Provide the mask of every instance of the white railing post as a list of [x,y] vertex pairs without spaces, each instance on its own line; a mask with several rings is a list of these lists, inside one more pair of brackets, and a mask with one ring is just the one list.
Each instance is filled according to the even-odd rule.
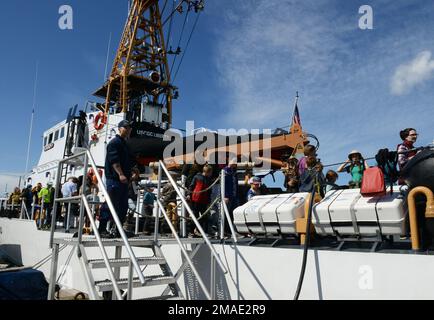
[[[187,236],[187,230],[186,215],[186,211],[184,203],[182,201],[181,208],[181,214],[180,225],[181,237],[186,238]],[[186,182],[186,176],[182,175],[181,180],[181,184],[183,187],[187,187],[185,186]],[[183,188],[181,191],[181,197],[185,197],[185,191]]]
[[31,220],[34,220],[34,214],[36,203],[36,198],[37,197],[33,196],[33,200],[31,214]]
[[225,223],[224,205],[225,201],[225,171],[223,168],[221,171],[221,195],[220,214],[220,239],[222,240],[224,239]]
[[[83,196],[80,202],[79,220],[78,223],[78,243],[80,244],[82,243],[82,239],[83,233],[85,208],[84,207],[83,199],[86,199],[87,181],[88,178],[87,175],[89,163],[88,151],[84,155],[84,164],[83,166],[84,168],[82,186],[82,196]],[[99,175],[97,170],[94,171],[97,176]]]
[[51,220],[50,239],[50,249],[53,246],[54,234],[56,228],[57,214],[57,209],[58,205],[63,205],[55,200],[59,197],[59,193],[62,186],[61,185],[62,166],[64,162],[65,161],[59,161],[58,164],[55,183],[55,192],[53,196],[53,208]]
[[137,190],[137,198],[135,214],[136,215],[135,224],[135,235],[138,235],[139,231],[139,224],[140,220],[139,209],[141,214],[142,212],[143,205],[141,202],[141,191],[139,187]]
[[68,233],[69,233],[70,225],[71,206],[71,202],[68,202],[68,204],[67,213],[65,218],[64,221],[66,221],[65,231]]
[[86,198],[84,194],[82,196],[82,201],[81,201],[86,211],[90,221],[92,229],[94,230],[94,234],[99,246],[101,254],[102,254],[104,262],[114,289],[115,294],[118,300],[122,300],[122,295],[120,291],[119,287],[117,283],[117,280],[114,274],[106,251],[101,239],[100,235],[98,231],[94,220],[90,212],[90,208]]
[[[157,242],[158,238],[159,230],[159,222],[160,210],[157,210],[155,218],[154,237],[154,242]],[[159,161],[158,170],[158,176],[157,195],[157,199],[160,200],[161,192],[161,185],[162,173],[161,164]]]
[[[221,268],[224,272],[225,273],[227,273],[227,271],[216,251],[214,247],[209,240],[204,231],[187,202],[185,198],[183,197],[181,192],[178,186],[171,175],[169,173],[167,169],[164,165],[162,161],[160,161],[161,168],[163,169],[174,189],[180,197],[182,202],[184,203],[186,209],[201,235],[204,241],[210,249],[211,253],[215,256],[218,263]],[[159,204],[161,208],[161,203],[159,203]]]
[[39,218],[39,228],[43,227],[42,226],[42,216],[44,211],[45,201],[45,196],[42,196],[41,203]]
[[[171,230],[181,250],[181,251],[185,258],[188,262],[192,271],[195,275],[199,284],[208,300],[211,300],[211,295],[205,285],[197,270],[189,256],[180,239],[168,216],[159,199],[157,199],[157,204],[159,209],[168,223]],[[223,266],[223,269],[225,273],[227,272]]]
[[24,210],[23,212],[24,208],[24,199],[22,199],[21,202],[21,206],[20,215],[19,219],[23,219],[24,215]]

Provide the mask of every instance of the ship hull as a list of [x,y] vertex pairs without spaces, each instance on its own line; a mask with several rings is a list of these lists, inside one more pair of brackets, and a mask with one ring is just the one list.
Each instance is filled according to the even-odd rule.
[[[308,255],[306,272],[300,299],[328,300],[345,299],[434,299],[434,293],[431,285],[434,281],[434,274],[428,271],[434,268],[434,256],[425,254],[365,252],[311,249]],[[303,251],[301,247],[271,247],[239,245],[214,243],[213,245],[229,272],[225,275],[216,264],[215,271],[216,284],[215,299],[239,300],[250,299],[266,300],[270,299],[287,300],[293,298],[298,283]],[[32,266],[48,256],[51,252],[48,246],[49,232],[38,231],[33,221],[0,218],[0,250],[27,266]],[[76,253],[72,247],[67,247],[60,252],[59,263],[60,284],[84,292],[89,292]],[[187,299],[204,299],[205,297],[192,273],[187,268],[177,283]],[[205,283],[209,285],[211,278],[211,256],[208,248],[203,246],[193,259],[194,263]],[[175,244],[162,245],[163,251],[173,272],[177,271],[183,261],[179,247]],[[143,288],[142,296],[155,296],[161,294],[162,287]],[[39,268],[48,279],[50,271],[50,260]],[[97,248],[89,248],[89,259],[101,258]],[[56,233],[56,237],[69,238],[70,234]],[[133,248],[138,254],[151,249]],[[108,278],[103,269],[99,277]],[[194,245],[190,245],[188,250],[192,250]],[[109,250],[109,255],[115,254]],[[148,272],[156,271],[151,268]]]

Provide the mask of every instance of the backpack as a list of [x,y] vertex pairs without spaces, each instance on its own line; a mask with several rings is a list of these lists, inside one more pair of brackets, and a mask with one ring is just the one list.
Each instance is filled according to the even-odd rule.
[[384,175],[386,184],[390,185],[391,189],[391,194],[393,191],[393,184],[398,181],[399,175],[397,168],[398,157],[398,153],[393,151],[389,151],[386,147],[386,149],[380,149],[375,157],[379,168],[381,169]]
[[370,167],[365,170],[362,180],[361,187],[361,193],[364,197],[383,196],[386,194],[386,190],[384,176],[383,171],[378,167]]

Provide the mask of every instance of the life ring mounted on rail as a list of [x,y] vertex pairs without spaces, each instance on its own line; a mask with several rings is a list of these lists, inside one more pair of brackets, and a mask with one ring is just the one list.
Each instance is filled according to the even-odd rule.
[[107,122],[107,116],[104,112],[100,111],[96,116],[94,120],[94,128],[98,131],[104,128],[104,127]]

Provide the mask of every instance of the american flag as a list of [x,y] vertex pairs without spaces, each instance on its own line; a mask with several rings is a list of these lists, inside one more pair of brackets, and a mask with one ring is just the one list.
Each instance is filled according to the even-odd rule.
[[298,108],[297,104],[295,104],[294,112],[293,115],[292,124],[299,124],[297,125],[301,126],[301,122]]

